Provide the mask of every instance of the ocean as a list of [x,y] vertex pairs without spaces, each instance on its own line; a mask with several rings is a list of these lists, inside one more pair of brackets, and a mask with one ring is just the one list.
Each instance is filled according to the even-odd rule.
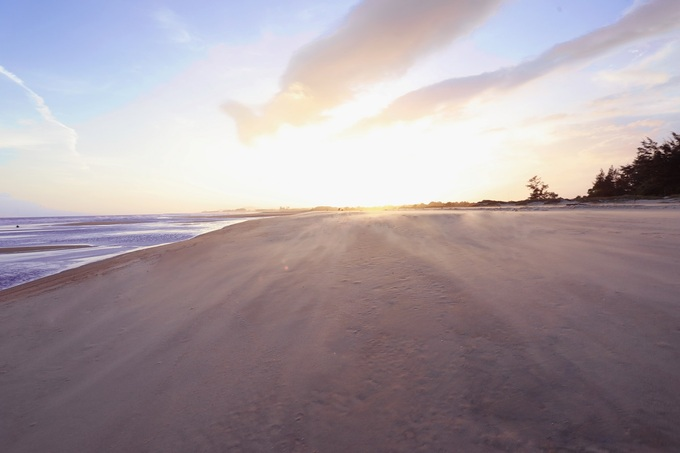
[[8,218],[0,218],[0,290],[11,287],[89,263],[136,250],[185,240],[249,219],[208,214],[174,215],[88,216]]

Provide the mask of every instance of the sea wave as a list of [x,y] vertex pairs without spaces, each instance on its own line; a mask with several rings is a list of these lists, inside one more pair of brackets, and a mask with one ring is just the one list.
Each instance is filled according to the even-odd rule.
[[22,218],[0,218],[0,290],[31,281],[85,264],[143,248],[187,240],[205,233],[247,220],[243,218],[211,215],[135,215],[129,216],[30,217]]

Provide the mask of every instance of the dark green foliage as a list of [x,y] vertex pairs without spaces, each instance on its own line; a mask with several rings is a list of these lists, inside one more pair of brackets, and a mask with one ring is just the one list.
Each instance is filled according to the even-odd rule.
[[592,188],[588,190],[588,197],[611,197],[625,194],[626,189],[624,181],[623,181],[621,172],[610,165],[609,171],[605,174],[602,168],[597,176]]
[[672,138],[660,145],[649,138],[645,139],[638,148],[636,157],[631,164],[622,166],[618,171],[611,166],[606,176],[602,169],[597,175],[592,188],[588,190],[588,197],[604,197],[622,195],[657,196],[665,196],[680,193],[680,135],[672,132]]

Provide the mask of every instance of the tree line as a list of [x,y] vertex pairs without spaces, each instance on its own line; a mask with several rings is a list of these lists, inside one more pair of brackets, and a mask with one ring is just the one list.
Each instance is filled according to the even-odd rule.
[[644,196],[664,196],[676,194],[680,194],[680,135],[673,132],[672,138],[660,144],[648,138],[641,142],[641,146],[637,148],[637,155],[631,164],[621,166],[617,169],[611,166],[606,173],[601,169],[588,193],[588,197],[608,197],[625,195]]

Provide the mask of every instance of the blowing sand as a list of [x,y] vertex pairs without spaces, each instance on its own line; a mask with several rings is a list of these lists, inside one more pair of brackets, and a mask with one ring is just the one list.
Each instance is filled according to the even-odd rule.
[[540,451],[627,452],[680,451],[680,210],[557,210],[546,212],[503,212],[471,211],[308,214],[246,222],[181,243],[127,254],[0,292],[0,449],[5,452],[329,452]]

